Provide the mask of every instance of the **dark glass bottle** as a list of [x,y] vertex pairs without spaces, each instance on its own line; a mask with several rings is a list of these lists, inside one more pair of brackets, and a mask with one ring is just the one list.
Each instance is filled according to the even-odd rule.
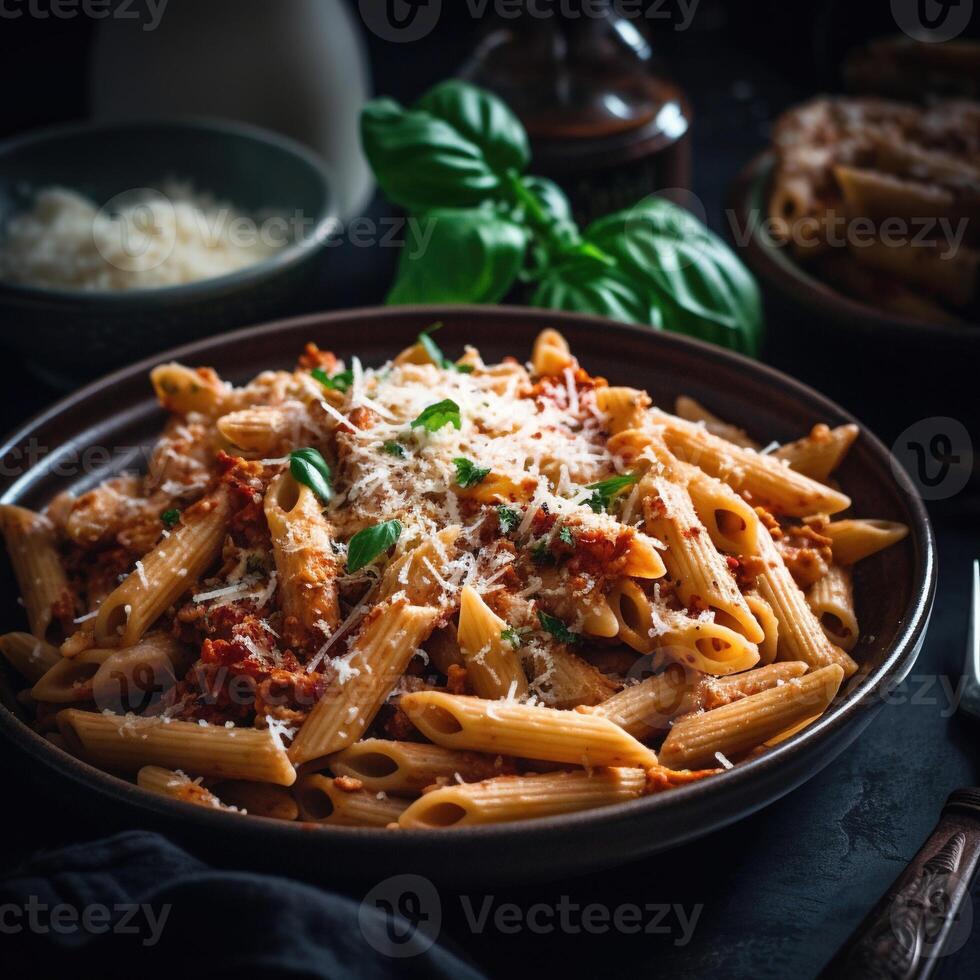
[[533,154],[532,172],[554,179],[570,197],[576,217],[583,224],[598,216],[631,206],[651,193],[671,188],[687,188],[690,183],[690,110],[683,92],[658,66],[649,44],[633,20],[595,2],[564,0],[557,11],[546,17],[525,12],[518,18],[501,22],[485,38],[461,72],[465,78],[500,95],[519,116],[530,137]]

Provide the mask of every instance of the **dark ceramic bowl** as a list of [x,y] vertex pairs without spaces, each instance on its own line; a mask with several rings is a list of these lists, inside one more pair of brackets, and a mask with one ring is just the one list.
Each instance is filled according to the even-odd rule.
[[[762,286],[768,327],[764,353],[767,361],[810,383],[845,405],[861,391],[866,413],[864,421],[890,442],[909,426],[923,419],[957,419],[970,430],[980,423],[980,403],[976,396],[976,370],[980,355],[980,325],[935,324],[890,313],[840,293],[796,262],[788,249],[773,242],[761,226],[769,212],[768,205],[774,161],[769,150],[754,158],[734,183],[727,217],[733,243]],[[893,397],[896,379],[903,379],[900,398]]]
[[[826,766],[860,734],[883,702],[883,693],[910,672],[923,638],[936,582],[934,542],[926,513],[909,480],[892,472],[889,454],[874,437],[864,431],[838,474],[858,514],[907,522],[911,534],[898,546],[861,564],[856,578],[857,604],[867,642],[857,650],[862,667],[823,718],[762,757],[707,780],[623,805],[540,820],[438,832],[397,833],[391,831],[292,824],[207,810],[156,796],[80,762],[41,738],[16,717],[16,707],[0,708],[0,731],[44,791],[97,810],[107,826],[136,825],[159,828],[221,860],[290,872],[322,882],[386,877],[397,872],[416,872],[445,883],[468,884],[550,878],[622,863],[689,841],[736,820],[782,796]],[[375,308],[319,315],[243,330],[168,352],[164,357],[216,368],[223,376],[240,383],[263,369],[288,367],[308,339],[345,356],[356,352],[369,364],[391,357],[436,319],[445,323],[439,343],[452,352],[470,341],[492,360],[508,354],[527,357],[535,333],[547,325],[561,329],[588,370],[619,382],[646,387],[665,406],[684,391],[763,438],[792,439],[821,419],[833,425],[855,420],[813,390],[756,362],[700,342],[592,317],[508,307]],[[82,489],[132,461],[158,432],[165,417],[152,398],[146,376],[156,357],[123,370],[76,393],[15,433],[3,448],[5,472],[21,471],[1,500],[38,508],[63,489]],[[4,629],[24,628],[8,570],[0,586]],[[90,446],[121,447],[103,469],[84,465],[84,451]],[[23,471],[31,446],[39,447],[39,462]]]
[[14,214],[30,208],[36,191],[52,185],[75,189],[101,205],[124,192],[147,187],[159,189],[162,181],[175,179],[232,204],[239,213],[252,215],[267,211],[292,219],[298,213],[305,223],[302,232],[268,258],[230,274],[183,285],[136,291],[97,291],[45,288],[0,281],[0,344],[19,350],[38,371],[61,383],[92,376],[175,344],[268,318],[289,315],[318,307],[313,288],[323,260],[322,252],[335,215],[333,195],[325,165],[307,148],[269,131],[232,121],[188,120],[72,125],[19,136],[0,145],[0,230]]

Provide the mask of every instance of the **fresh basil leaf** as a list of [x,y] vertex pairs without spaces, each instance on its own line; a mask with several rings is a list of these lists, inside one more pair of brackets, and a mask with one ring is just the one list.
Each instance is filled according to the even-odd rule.
[[161,513],[160,518],[161,522],[169,529],[174,527],[180,522],[180,511],[176,508],[170,508]]
[[501,533],[507,535],[521,524],[522,516],[518,511],[512,508],[502,505],[497,508],[498,521]]
[[472,373],[473,365],[458,364],[444,355],[441,349],[431,337],[431,333],[442,328],[443,324],[440,321],[418,335],[417,341],[423,348],[433,363],[437,366],[445,370],[455,371],[459,373]]
[[479,484],[488,476],[491,471],[489,467],[479,467],[472,461],[463,457],[452,459],[456,468],[457,484],[464,489],[469,489]]
[[461,429],[460,409],[457,403],[450,399],[446,399],[427,407],[411,422],[411,428],[423,427],[430,432],[434,432],[450,423],[457,430]]
[[747,354],[757,354],[764,326],[759,289],[750,272],[724,242],[688,212],[663,199],[649,198],[634,208],[601,218],[587,229],[585,239],[615,258],[622,272],[649,294],[652,300],[662,308],[665,326],[672,331],[688,334]]
[[563,621],[538,609],[537,615],[542,628],[553,636],[560,642],[566,644],[573,645],[579,642],[582,636],[570,630]]
[[546,271],[530,301],[532,306],[605,316],[625,322],[645,324],[659,329],[662,323],[659,309],[653,304],[643,288],[633,283],[614,266],[583,254],[574,257],[558,266]]
[[594,512],[599,513],[606,511],[614,498],[625,489],[635,483],[638,478],[638,474],[622,474],[589,485],[585,488],[594,491],[586,503]]
[[374,100],[365,107],[360,118],[363,148],[381,187],[392,201],[412,211],[423,211],[436,207],[473,207],[495,197],[504,198],[507,170],[523,170],[530,158],[526,134],[513,113],[495,96],[465,83],[451,80],[428,92],[413,109],[406,109],[389,99]]
[[535,176],[525,176],[520,179],[520,186],[529,193],[538,206],[537,214],[544,217],[548,224],[550,233],[561,245],[569,245],[579,240],[579,231],[572,214],[571,206],[565,194],[557,184],[546,178]]
[[558,537],[561,542],[566,545],[574,548],[576,543],[575,538],[570,528],[566,525],[562,525],[559,530]]
[[402,524],[397,520],[390,520],[361,530],[352,536],[348,544],[347,563],[346,568],[348,573],[354,573],[372,562],[396,543],[402,531]]
[[317,449],[310,447],[306,447],[290,452],[290,473],[296,481],[309,487],[325,505],[333,495],[331,480],[332,476],[330,467]]
[[426,303],[498,303],[513,286],[523,263],[528,235],[522,227],[489,208],[460,209],[436,208],[427,212],[421,220],[427,224],[428,238],[422,237],[423,245],[406,245],[401,249],[396,280],[386,299],[387,304],[400,305]]
[[349,369],[330,376],[321,368],[313,368],[310,374],[325,387],[331,390],[336,390],[343,393],[348,391],[353,382],[353,372]]
[[382,451],[389,455],[399,458],[404,458],[406,455],[406,449],[400,444],[393,440],[387,440],[382,445]]
[[488,91],[459,80],[448,80],[431,89],[416,103],[416,108],[428,112],[450,125],[464,137],[480,148],[492,169],[501,174],[510,169],[522,171],[528,166],[531,156],[527,135],[521,122],[503,101]]

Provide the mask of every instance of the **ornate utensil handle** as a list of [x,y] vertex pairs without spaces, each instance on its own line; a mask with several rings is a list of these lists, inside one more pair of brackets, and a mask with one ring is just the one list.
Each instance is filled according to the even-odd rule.
[[947,800],[939,822],[930,837],[821,974],[821,978],[852,978],[890,980],[917,980],[931,976],[943,957],[959,949],[964,935],[972,927],[972,907],[968,907],[971,885],[980,861],[980,788],[967,788],[954,791]]

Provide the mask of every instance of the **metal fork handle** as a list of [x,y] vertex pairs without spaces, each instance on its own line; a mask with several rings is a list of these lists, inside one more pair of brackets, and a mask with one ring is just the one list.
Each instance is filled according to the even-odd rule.
[[954,791],[947,800],[937,827],[909,864],[822,972],[821,978],[900,980],[918,980],[932,976],[949,949],[960,911],[968,896],[980,862],[980,788],[965,788]]

